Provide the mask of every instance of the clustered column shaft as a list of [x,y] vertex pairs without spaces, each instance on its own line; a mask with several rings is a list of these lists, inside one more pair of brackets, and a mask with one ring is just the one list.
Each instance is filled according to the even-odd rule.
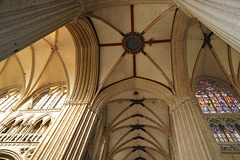
[[239,48],[240,40],[240,16],[239,12],[240,6],[240,2],[235,0],[206,0],[202,1],[196,0],[176,0],[180,6],[184,7],[186,9],[195,17],[217,35],[236,50],[240,53],[240,46]]
[[177,153],[176,158],[178,160],[223,160],[223,157],[219,148],[216,143],[209,127],[200,110],[200,106],[194,105],[194,101],[188,76],[187,69],[185,61],[186,43],[186,39],[189,23],[189,18],[179,9],[176,14],[173,28],[172,39],[171,43],[173,47],[172,48],[172,62],[174,63],[173,68],[173,72],[176,94],[177,104],[172,107],[171,113],[173,124],[173,130],[175,141],[175,148]]
[[174,109],[172,111],[172,115],[174,126],[174,130],[177,148],[178,155],[178,159],[190,160],[194,159],[195,160],[223,160],[222,155],[220,150],[207,123],[202,114],[201,111],[198,106],[193,103],[191,99],[186,99]]
[[9,57],[14,54],[38,40],[73,20],[73,18],[80,14],[80,4],[72,0],[66,1],[63,0],[59,1],[45,3],[28,6],[25,3],[26,7],[23,5],[21,9],[12,11],[0,11],[0,47],[0,61],[4,60],[5,58]]

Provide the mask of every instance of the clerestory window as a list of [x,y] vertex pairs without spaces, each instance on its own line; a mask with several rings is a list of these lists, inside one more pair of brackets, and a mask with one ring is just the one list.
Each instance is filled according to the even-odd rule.
[[33,96],[33,102],[32,109],[54,109],[61,108],[63,105],[66,98],[66,95],[67,91],[65,87],[57,86],[49,88],[48,89],[44,91]]
[[240,107],[239,100],[224,86],[216,82],[208,80],[202,80],[194,87],[196,100],[197,99],[202,111],[205,115],[209,123],[211,129],[215,138],[219,145],[222,151],[226,152],[230,151],[234,151],[239,146],[240,138],[240,130],[239,115]]
[[240,107],[239,99],[238,101],[235,96],[231,93],[230,93],[228,89],[222,85],[219,84],[213,81],[205,80],[201,81],[195,86],[195,95],[201,108],[204,114],[205,113],[239,113]]
[[0,91],[0,111],[5,111],[10,109],[17,101],[20,97],[20,90],[16,88],[12,89]]

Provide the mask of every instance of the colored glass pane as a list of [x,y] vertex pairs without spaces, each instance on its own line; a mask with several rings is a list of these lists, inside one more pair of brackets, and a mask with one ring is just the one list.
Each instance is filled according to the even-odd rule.
[[215,125],[211,125],[211,128],[213,132],[217,132],[218,130],[216,126]]
[[216,112],[210,100],[207,95],[203,92],[202,91],[202,96],[205,103],[210,111],[210,113],[216,113]]
[[200,106],[204,114],[205,113],[209,113],[208,109],[203,100],[201,97],[201,95],[196,94],[196,96],[198,100]]
[[[226,133],[228,140],[228,141],[233,142],[233,141],[230,135],[226,132]],[[226,140],[226,142],[227,142],[227,141]]]
[[235,142],[240,142],[240,136],[236,129],[233,125],[229,125],[228,123],[227,127],[231,134],[234,139]]
[[217,134],[221,142],[224,142],[224,140],[221,133],[219,131]]
[[214,133],[214,136],[217,142],[219,142],[219,140],[217,134]]
[[194,87],[196,95],[196,97],[203,112],[204,113],[239,113],[240,105],[239,101],[223,86],[215,82],[206,80],[202,80],[204,81],[201,81]]
[[233,133],[235,129],[233,126],[229,125],[227,125],[227,126],[229,130],[229,131]]
[[232,107],[231,108],[234,113],[238,113],[239,112],[238,109],[232,101],[231,99],[227,94],[225,89],[222,89],[221,94],[224,98],[226,102],[228,105],[228,106]]
[[236,137],[238,142],[240,142],[240,135],[239,134],[235,129],[234,133],[235,137]]
[[224,142],[228,142],[229,141],[226,136],[225,132],[223,132],[221,133],[223,138]]

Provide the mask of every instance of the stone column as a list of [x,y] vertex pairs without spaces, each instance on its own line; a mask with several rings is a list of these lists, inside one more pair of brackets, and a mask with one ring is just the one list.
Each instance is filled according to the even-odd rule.
[[227,43],[239,52],[240,52],[240,11],[239,13],[240,5],[240,1],[232,0],[206,0],[202,1],[198,0],[175,0],[179,5],[187,10],[202,23]]
[[223,160],[223,158],[220,149],[217,144],[211,131],[209,126],[204,118],[198,105],[199,104],[194,104],[193,100],[190,98],[184,100],[171,111],[173,122],[174,133],[176,142],[176,146],[178,154],[177,159],[182,160],[219,160]]
[[77,62],[76,66],[75,83],[71,93],[70,91],[69,101],[64,107],[60,115],[46,137],[37,149],[35,154],[32,159],[45,160],[57,160],[64,159],[69,160],[80,159],[84,150],[85,146],[94,122],[96,115],[95,111],[90,108],[91,104],[96,91],[97,86],[99,61],[98,54],[99,56],[99,49],[96,35],[90,21],[86,18],[82,18],[73,23],[66,25],[69,30],[74,36],[73,36],[77,50],[76,51],[76,58]]
[[77,127],[69,144],[70,144],[65,152],[65,153],[62,159],[66,160],[73,159],[81,159],[84,154],[83,154],[86,147],[86,145],[90,135],[91,135],[91,131],[93,128],[94,122],[96,118],[97,112],[93,110],[90,108],[88,108],[80,121],[80,122]]
[[71,0],[47,1],[46,0],[41,3],[33,2],[27,1],[29,2],[21,2],[24,3],[17,7],[10,7],[6,9],[1,9],[0,12],[0,61],[1,61],[16,53],[22,49],[26,47],[66,24],[71,21],[78,16],[81,12],[81,7],[80,3],[75,2],[75,0]]
[[50,131],[43,140],[36,150],[35,154],[34,154],[32,159],[36,159],[47,160],[51,159],[54,160],[62,159],[64,152],[69,144],[71,140],[71,137],[73,137],[76,130],[76,126],[80,123],[78,122],[84,121],[87,110],[87,105],[89,104],[83,104],[76,102],[69,102],[64,106],[62,111],[58,118],[51,127]]
[[198,104],[194,104],[194,100],[192,91],[188,76],[186,63],[186,59],[185,55],[186,49],[185,50],[187,31],[188,31],[189,19],[181,10],[178,10],[175,16],[171,43],[172,47],[172,52],[173,74],[176,93],[177,104],[171,108],[171,115],[173,123],[173,130],[175,142],[176,160],[223,160],[223,157],[214,137],[208,125],[206,120],[205,120]]

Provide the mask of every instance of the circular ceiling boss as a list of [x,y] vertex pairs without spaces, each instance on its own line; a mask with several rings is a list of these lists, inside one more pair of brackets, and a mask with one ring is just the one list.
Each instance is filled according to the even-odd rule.
[[131,53],[139,53],[144,47],[144,39],[141,34],[137,33],[129,33],[126,35],[125,36],[122,41],[123,43],[123,48],[124,48],[126,52]]

